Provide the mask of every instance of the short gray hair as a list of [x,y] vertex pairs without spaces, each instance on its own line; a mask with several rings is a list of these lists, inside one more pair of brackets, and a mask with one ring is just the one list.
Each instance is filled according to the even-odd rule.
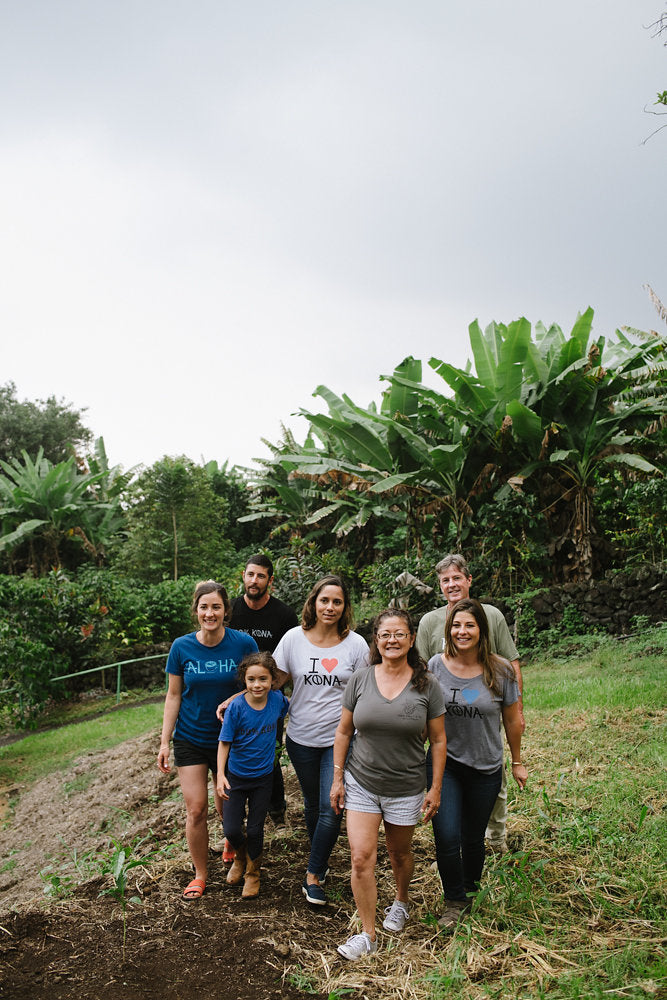
[[452,566],[454,566],[458,569],[468,578],[472,576],[465,559],[461,554],[450,553],[438,562],[435,568],[435,573],[439,576]]

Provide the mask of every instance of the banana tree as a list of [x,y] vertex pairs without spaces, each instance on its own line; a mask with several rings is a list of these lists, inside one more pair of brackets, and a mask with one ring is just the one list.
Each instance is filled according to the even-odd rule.
[[464,483],[470,464],[464,445],[462,428],[450,401],[421,385],[421,362],[409,357],[400,364],[392,375],[384,377],[389,384],[383,395],[380,406],[359,407],[347,396],[338,397],[323,385],[314,392],[327,403],[328,414],[299,411],[310,423],[312,433],[321,443],[309,453],[290,456],[297,466],[291,477],[306,476],[319,492],[323,504],[309,519],[314,523],[333,515],[339,517],[332,530],[339,535],[355,527],[387,517],[407,524],[406,547],[413,547],[421,554],[423,527],[426,518],[433,515],[453,518],[459,538],[465,515],[471,512],[465,496],[470,487]]
[[618,332],[609,352],[609,361],[603,367],[604,337],[589,343],[590,318],[588,313],[578,319],[571,336],[566,339],[557,327],[539,331],[537,346],[539,354],[532,373],[538,377],[524,383],[520,397],[507,403],[506,412],[511,421],[512,435],[523,463],[512,479],[517,488],[529,477],[535,480],[552,530],[552,552],[567,578],[588,579],[593,575],[595,529],[594,506],[594,481],[597,471],[609,463],[621,465],[635,472],[655,475],[661,472],[644,454],[650,446],[648,431],[658,428],[666,410],[664,367],[666,339],[645,334],[637,345]]
[[72,535],[78,538],[85,549],[97,565],[102,565],[111,546],[121,540],[125,533],[126,519],[121,500],[136,471],[137,466],[124,471],[120,465],[110,466],[103,437],[95,440],[93,452],[87,458],[86,462],[89,472],[95,479],[90,492],[91,502],[81,508],[79,525],[72,529]]
[[25,542],[28,547],[28,567],[38,576],[52,566],[59,567],[61,563],[61,547],[66,537],[73,537],[73,530],[80,526],[82,513],[88,506],[97,504],[90,491],[101,478],[101,474],[79,473],[74,458],[54,465],[46,459],[40,448],[34,460],[23,450],[21,460],[14,458],[10,462],[0,461],[4,475],[0,473],[0,522],[2,529],[0,540],[0,552],[14,553]]
[[282,438],[276,445],[265,439],[261,440],[272,453],[271,458],[256,458],[259,469],[248,468],[243,470],[253,491],[250,503],[252,511],[238,518],[239,523],[247,523],[260,520],[274,522],[269,536],[289,532],[300,537],[306,534],[310,516],[319,504],[319,492],[312,489],[308,477],[298,476],[300,462],[307,462],[310,457],[318,457],[310,434],[303,445],[299,445],[291,430],[282,425]]
[[655,473],[659,470],[640,453],[646,448],[645,432],[664,415],[664,337],[634,333],[639,345],[618,331],[602,367],[605,338],[591,339],[593,312],[590,308],[578,316],[569,336],[556,325],[536,324],[534,332],[525,318],[507,326],[493,323],[482,332],[477,322],[470,325],[470,339],[476,371],[458,369],[434,358],[429,364],[452,388],[456,407],[466,426],[466,446],[484,457],[489,482],[505,482],[500,495],[533,483],[552,533],[551,552],[567,577],[588,578],[593,570],[594,511],[592,505],[594,475],[603,463],[618,463],[640,473]]

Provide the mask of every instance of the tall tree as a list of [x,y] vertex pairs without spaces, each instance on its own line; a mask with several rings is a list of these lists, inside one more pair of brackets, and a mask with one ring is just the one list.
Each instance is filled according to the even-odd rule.
[[221,464],[211,459],[204,467],[216,496],[221,497],[228,504],[229,518],[227,533],[230,542],[237,550],[258,543],[264,538],[264,531],[256,524],[245,523],[242,519],[250,512],[252,491],[249,474],[247,470],[234,466],[230,467],[227,461]]
[[153,582],[189,574],[211,576],[221,567],[232,548],[227,536],[229,520],[228,506],[225,500],[215,494],[205,469],[183,456],[176,458],[165,456],[140,475],[127,494],[127,538],[114,558],[114,565],[123,573]]
[[29,401],[17,400],[15,384],[10,381],[0,387],[0,460],[9,461],[13,458],[19,459],[24,450],[34,460],[41,447],[42,458],[54,464],[64,461],[74,455],[80,456],[92,439],[92,432],[82,423],[82,416],[85,410],[77,410],[63,400],[50,395],[46,400]]

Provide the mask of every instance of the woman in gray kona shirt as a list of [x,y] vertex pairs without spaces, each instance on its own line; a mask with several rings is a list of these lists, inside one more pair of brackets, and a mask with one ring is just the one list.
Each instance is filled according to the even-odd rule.
[[445,896],[445,910],[438,923],[445,929],[452,929],[464,911],[470,907],[472,894],[478,890],[484,863],[484,834],[501,782],[503,751],[500,723],[501,717],[512,755],[512,773],[520,788],[524,787],[528,773],[521,761],[521,723],[518,686],[510,662],[491,653],[487,618],[480,603],[467,597],[457,602],[451,610],[445,625],[445,652],[431,658],[427,667],[438,681],[445,699],[445,727],[447,739],[447,759],[442,788],[442,806],[433,818],[437,862]]
[[[368,670],[358,671],[349,681],[343,697],[343,709],[334,744],[334,777],[331,789],[331,805],[339,814],[345,806],[352,865],[351,884],[363,930],[338,947],[339,954],[351,961],[376,951],[376,918],[377,890],[374,872],[380,823],[384,820],[386,843],[396,884],[395,900],[385,911],[384,928],[395,933],[402,930],[408,918],[408,891],[413,869],[412,838],[418,819],[429,820],[438,809],[446,749],[443,720],[444,704],[439,686],[416,651],[414,627],[407,612],[391,609],[376,617]],[[432,780],[425,796],[426,780],[424,738],[427,731],[432,751]]]

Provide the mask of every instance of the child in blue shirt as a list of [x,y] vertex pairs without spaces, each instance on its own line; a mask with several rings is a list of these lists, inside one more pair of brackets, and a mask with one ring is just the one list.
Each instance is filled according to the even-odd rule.
[[[237,853],[227,876],[227,882],[233,886],[244,879],[243,897],[255,897],[259,894],[261,857],[263,848],[264,824],[271,797],[277,724],[288,713],[289,701],[281,692],[271,689],[279,674],[272,655],[266,651],[247,655],[238,667],[238,680],[247,689],[227,706],[219,738],[217,784],[218,794],[225,800],[224,815],[224,835]],[[246,835],[242,830],[247,805]]]

